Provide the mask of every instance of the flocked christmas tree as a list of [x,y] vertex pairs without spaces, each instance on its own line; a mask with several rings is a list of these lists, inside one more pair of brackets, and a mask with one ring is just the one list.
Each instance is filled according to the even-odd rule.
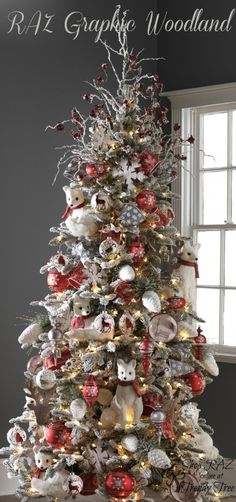
[[[48,273],[47,280],[51,292],[44,300],[31,303],[47,309],[25,329],[19,338],[22,348],[34,347],[36,353],[29,358],[26,374],[26,404],[22,415],[10,421],[13,425],[8,434],[9,448],[2,448],[10,476],[19,478],[18,494],[24,502],[42,496],[54,501],[96,493],[112,501],[146,500],[146,487],[154,491],[154,500],[202,500],[206,474],[202,458],[216,459],[218,453],[209,434],[211,430],[200,416],[197,404],[191,401],[219,371],[214,358],[204,346],[206,340],[200,329],[195,327],[194,290],[197,271],[195,251],[187,239],[181,238],[173,224],[174,215],[170,200],[177,196],[170,187],[185,159],[182,148],[191,145],[193,138],[181,139],[179,124],[174,125],[173,136],[166,135],[163,131],[167,123],[167,110],[161,103],[160,95],[163,87],[157,75],[143,74],[141,65],[147,60],[128,48],[126,30],[118,30],[119,50],[107,46],[108,62],[100,65],[100,75],[92,82],[93,94],[84,95],[90,109],[86,119],[74,108],[70,119],[55,125],[54,130],[72,133],[74,143],[65,150],[58,167],[64,166],[68,185],[63,187],[68,205],[59,228],[51,229],[57,235],[49,242],[53,246],[59,246],[59,250],[40,271]],[[117,81],[117,94],[113,95],[106,87],[107,76],[112,70]],[[119,57],[122,62],[115,67],[112,60]],[[207,500],[216,500],[213,493]]]

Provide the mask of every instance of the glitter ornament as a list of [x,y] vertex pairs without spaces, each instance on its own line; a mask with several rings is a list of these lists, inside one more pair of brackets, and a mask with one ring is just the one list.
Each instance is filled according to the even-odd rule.
[[139,345],[139,349],[143,357],[143,363],[144,375],[147,376],[151,367],[151,356],[154,350],[154,345],[150,338],[148,334],[145,334],[145,335],[142,341]]
[[130,494],[134,491],[135,487],[135,479],[133,474],[122,471],[114,471],[107,475],[105,479],[105,487],[107,492],[109,496],[117,498],[121,498],[123,499],[128,498]]
[[16,447],[25,442],[27,438],[26,432],[18,425],[16,423],[13,428],[10,429],[7,433],[7,440],[9,444]]
[[97,211],[104,212],[108,211],[110,209],[111,205],[111,200],[109,195],[105,193],[101,192],[98,192],[93,195],[91,199],[91,207]]
[[87,406],[84,400],[80,398],[73,400],[70,405],[70,410],[74,419],[79,420],[81,420],[85,415],[87,410]]
[[133,281],[135,278],[135,272],[133,268],[129,265],[124,265],[120,268],[119,273],[119,278],[123,281]]
[[129,313],[123,313],[119,320],[119,328],[122,334],[126,335],[130,335],[134,332],[135,328],[136,325],[135,320],[131,314]]
[[86,496],[93,495],[98,487],[99,486],[98,479],[96,474],[91,472],[84,472],[80,474],[80,478],[82,479],[83,483],[83,487],[80,493],[81,495]]
[[45,427],[45,439],[48,444],[52,447],[58,449],[64,448],[66,444],[71,442],[71,430],[65,426],[65,422],[59,420],[49,424],[49,425]]
[[165,343],[170,341],[176,336],[177,330],[177,324],[174,318],[166,314],[160,314],[158,315],[153,317],[150,322],[149,327],[149,331],[150,335],[155,341]]
[[121,441],[122,446],[128,451],[132,453],[136,452],[138,448],[138,443],[139,445],[138,438],[133,434],[129,434],[125,436],[124,436]]
[[88,164],[86,167],[86,172],[88,176],[93,178],[96,179],[100,178],[101,177],[105,174],[106,170],[106,166],[103,164]]
[[147,308],[148,311],[155,313],[159,313],[161,310],[161,304],[159,296],[155,291],[151,290],[149,290],[144,293],[142,297],[142,302],[145,308]]
[[87,380],[84,382],[83,389],[83,395],[85,399],[89,406],[90,408],[94,404],[98,396],[99,392],[98,386],[94,377],[92,376],[94,375],[89,375]]
[[40,389],[45,390],[49,390],[53,388],[55,386],[56,382],[56,377],[54,372],[49,370],[50,369],[42,369],[36,376],[36,384]]
[[169,458],[166,453],[162,450],[158,448],[156,448],[149,451],[148,456],[148,460],[151,466],[161,469],[167,469],[171,467],[171,462]]
[[140,209],[147,212],[151,212],[153,210],[157,203],[157,199],[154,193],[148,190],[143,190],[138,194],[136,198],[136,202],[139,208]]
[[140,266],[145,256],[145,249],[139,236],[137,236],[133,242],[129,252],[130,253],[133,255],[133,262],[135,266],[136,267]]
[[202,374],[198,372],[194,372],[190,374],[183,377],[183,379],[186,385],[188,385],[191,389],[193,396],[202,394],[205,388],[206,383],[204,378]]

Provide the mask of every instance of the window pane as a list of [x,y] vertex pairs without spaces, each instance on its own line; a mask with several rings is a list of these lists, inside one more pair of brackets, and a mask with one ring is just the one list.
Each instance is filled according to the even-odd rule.
[[204,114],[204,124],[203,147],[204,152],[203,161],[203,167],[206,168],[227,167],[227,113],[222,113]]
[[234,111],[233,114],[233,136],[232,134],[233,141],[233,145],[232,160],[233,166],[236,166],[236,111]]
[[234,315],[236,308],[236,291],[234,290],[226,290],[225,293],[225,298],[224,321],[224,344],[227,345],[236,346],[236,328],[234,320]]
[[236,288],[236,266],[235,262],[236,246],[236,231],[226,231],[226,238],[225,259],[225,282],[226,286],[235,286]]
[[226,170],[222,172],[215,172],[209,173],[209,172],[202,174],[203,180],[203,224],[221,224],[226,222],[227,216],[227,175]]
[[207,342],[211,344],[219,344],[219,290],[214,289],[198,288],[197,291],[197,311],[198,315],[206,321],[206,324],[202,326],[202,328],[207,339]]
[[207,285],[219,285],[220,281],[220,231],[206,231],[204,232],[198,232],[198,242],[201,246],[198,253],[199,273],[200,277],[198,280],[198,284]]
[[236,223],[236,171],[233,171],[232,176],[232,219],[233,223]]

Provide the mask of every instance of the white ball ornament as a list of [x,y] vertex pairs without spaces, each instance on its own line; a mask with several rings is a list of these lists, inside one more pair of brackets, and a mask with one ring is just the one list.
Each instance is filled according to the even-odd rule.
[[70,407],[71,412],[74,419],[80,420],[85,416],[87,409],[87,405],[85,401],[83,399],[79,398],[72,401]]
[[169,458],[166,453],[162,450],[157,448],[153,449],[148,453],[148,460],[151,466],[161,469],[167,469],[171,467],[171,462]]
[[170,316],[167,314],[161,314],[154,316],[151,320],[149,324],[149,333],[152,338],[156,341],[165,343],[170,341],[174,338],[175,338],[177,331],[177,324],[174,318]]
[[64,484],[63,487],[63,488],[66,493],[73,494],[79,493],[82,491],[83,485],[83,481],[81,477],[73,473],[71,473],[66,479]]
[[36,384],[40,389],[44,390],[48,390],[52,389],[55,385],[56,381],[56,377],[54,372],[46,369],[42,369],[36,376]]
[[94,210],[102,212],[105,212],[109,210],[111,206],[111,200],[109,195],[105,193],[101,192],[98,192],[93,195],[91,199],[91,206]]
[[101,388],[99,391],[99,393],[97,399],[98,403],[104,406],[108,406],[111,402],[113,398],[113,394],[112,393],[109,389]]
[[119,278],[124,281],[133,281],[135,278],[135,272],[133,268],[129,265],[124,265],[120,268],[119,273]]
[[19,426],[16,423],[15,426],[8,431],[7,436],[7,440],[9,444],[15,446],[19,446],[20,444],[25,442],[27,438],[26,432]]
[[132,453],[136,452],[138,448],[138,439],[134,434],[131,434],[124,436],[121,441],[122,446],[128,451]]
[[142,297],[142,302],[145,308],[147,308],[148,311],[155,313],[159,313],[161,310],[161,304],[159,296],[155,291],[151,290],[149,290],[144,293]]

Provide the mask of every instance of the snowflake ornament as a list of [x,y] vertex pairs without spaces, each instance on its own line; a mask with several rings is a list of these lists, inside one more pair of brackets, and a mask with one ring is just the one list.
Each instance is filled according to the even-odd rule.
[[127,158],[121,160],[119,165],[112,173],[114,177],[122,177],[123,181],[126,185],[129,191],[132,191],[135,187],[134,180],[137,180],[142,182],[144,178],[144,173],[137,170],[140,166],[140,161],[137,159],[130,160]]

